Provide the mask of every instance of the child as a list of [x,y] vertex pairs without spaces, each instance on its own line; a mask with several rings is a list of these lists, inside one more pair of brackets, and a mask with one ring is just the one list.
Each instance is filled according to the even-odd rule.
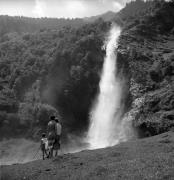
[[43,161],[45,158],[45,154],[47,158],[48,156],[47,152],[48,146],[48,141],[46,137],[46,134],[44,133],[42,134],[41,143],[41,147],[40,145],[43,157]]

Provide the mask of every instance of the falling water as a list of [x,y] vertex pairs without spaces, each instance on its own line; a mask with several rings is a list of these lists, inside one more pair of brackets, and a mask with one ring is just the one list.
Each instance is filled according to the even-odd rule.
[[106,55],[103,66],[103,69],[99,86],[100,91],[94,104],[91,113],[90,121],[90,125],[88,133],[88,140],[91,149],[102,148],[109,146],[112,146],[116,144],[121,140],[123,132],[123,128],[120,123],[121,105],[122,91],[121,82],[117,75],[117,53],[118,41],[121,31],[120,27],[113,26],[110,32],[107,40],[105,44],[106,48]]

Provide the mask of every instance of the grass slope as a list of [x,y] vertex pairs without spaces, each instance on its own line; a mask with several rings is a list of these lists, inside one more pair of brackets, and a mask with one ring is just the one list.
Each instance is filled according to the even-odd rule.
[[68,154],[61,157],[55,158],[51,160],[47,160],[43,161],[42,160],[36,161],[21,165],[19,164],[8,166],[1,166],[1,180],[15,180],[26,179],[37,180],[37,179],[44,180],[71,179],[78,180],[98,179],[102,180],[107,179],[127,180],[125,179],[139,180],[143,180],[147,179],[155,180],[174,179],[174,132],[168,132],[163,134],[144,139],[136,140],[122,143],[114,147],[90,151],[90,150],[81,152],[74,154]]

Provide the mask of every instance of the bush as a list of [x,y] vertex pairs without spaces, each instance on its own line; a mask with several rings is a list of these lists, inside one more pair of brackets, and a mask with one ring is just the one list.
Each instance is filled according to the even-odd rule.
[[60,118],[60,116],[57,110],[57,109],[50,105],[46,104],[37,104],[37,106],[35,110],[37,111],[36,114],[37,114],[36,117],[39,124],[40,125],[44,127],[46,126],[49,120],[51,115],[53,115]]

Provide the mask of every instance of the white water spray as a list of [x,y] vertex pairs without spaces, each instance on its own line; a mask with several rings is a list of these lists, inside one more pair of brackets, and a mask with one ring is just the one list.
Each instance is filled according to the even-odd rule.
[[120,78],[116,77],[117,73],[117,55],[118,39],[122,30],[118,26],[113,26],[111,30],[108,38],[105,45],[106,47],[106,55],[103,66],[103,69],[99,86],[100,90],[99,94],[91,112],[90,127],[88,133],[88,141],[90,145],[90,149],[102,148],[115,145],[120,142],[122,138],[125,138],[122,123],[120,123],[121,109],[122,88]]

